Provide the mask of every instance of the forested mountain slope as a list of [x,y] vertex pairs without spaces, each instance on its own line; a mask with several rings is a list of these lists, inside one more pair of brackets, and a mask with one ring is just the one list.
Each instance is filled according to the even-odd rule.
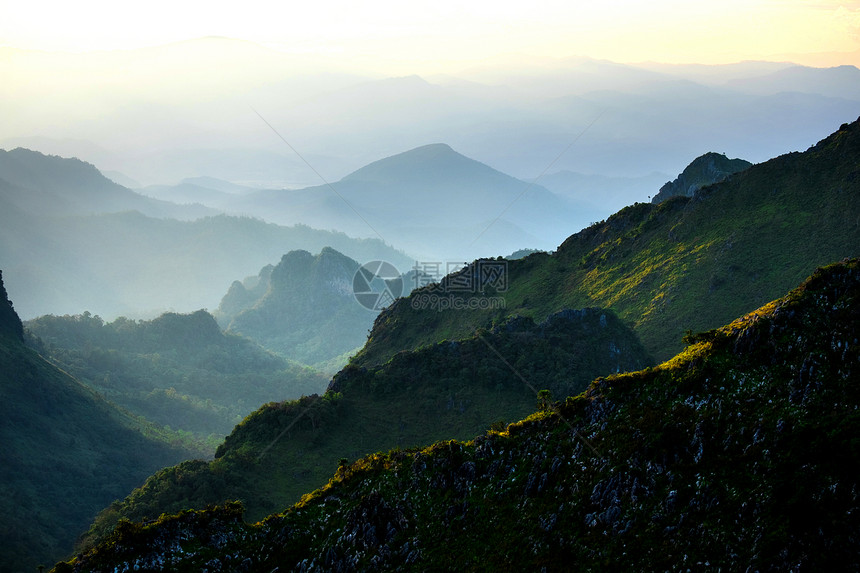
[[860,428],[860,264],[856,259],[820,269],[790,294],[720,328],[686,339],[691,345],[681,354],[655,368],[597,379],[583,395],[547,406],[525,420],[467,442],[445,441],[426,448],[375,454],[339,468],[328,484],[285,511],[252,526],[243,522],[237,505],[183,514],[146,525],[123,523],[102,544],[55,571],[98,571],[169,566],[178,571],[240,569],[248,571],[451,570],[702,570],[854,570],[860,563],[856,550],[860,535],[860,457],[856,437]]
[[120,318],[107,323],[99,317],[87,313],[71,316],[44,316],[25,322],[35,347],[57,365],[112,401],[158,424],[203,438],[211,435],[212,449],[244,417],[263,403],[318,393],[326,387],[328,379],[319,373],[266,351],[248,339],[222,332],[212,315],[202,310],[189,314],[167,313],[148,321]]
[[336,376],[325,395],[265,405],[246,418],[223,443],[212,462],[188,462],[156,474],[124,500],[107,508],[97,519],[87,538],[95,540],[109,532],[121,517],[136,520],[157,518],[160,514],[235,499],[243,500],[252,519],[259,519],[298,501],[303,494],[323,485],[339,464],[397,446],[415,446],[453,438],[467,439],[494,425],[499,428],[532,412],[538,400],[535,391],[547,389],[559,397],[580,393],[593,378],[613,372],[639,369],[652,363],[634,335],[610,313],[594,309],[562,312],[537,325],[529,319],[514,319],[494,331],[481,331],[461,340],[443,341],[417,351],[401,353],[385,365],[369,369],[349,367]]
[[66,373],[58,369],[24,344],[21,322],[8,299],[0,275],[0,445],[0,482],[2,489],[0,508],[3,518],[0,528],[0,571],[34,571],[39,564],[49,564],[72,553],[77,537],[99,510],[116,498],[121,498],[153,472],[163,467],[202,454],[169,442],[172,436],[116,407]]

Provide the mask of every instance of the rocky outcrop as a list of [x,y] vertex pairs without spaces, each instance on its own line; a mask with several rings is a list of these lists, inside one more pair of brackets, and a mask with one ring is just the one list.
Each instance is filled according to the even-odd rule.
[[652,203],[657,204],[671,197],[682,196],[692,197],[702,187],[722,181],[732,174],[745,170],[753,164],[742,159],[729,159],[723,154],[709,152],[697,158],[687,166],[684,170],[674,181],[668,182],[661,187],[657,195],[653,196]]
[[2,278],[2,271],[0,271],[0,335],[11,335],[23,340],[23,328],[21,320],[15,311],[11,302],[8,297]]

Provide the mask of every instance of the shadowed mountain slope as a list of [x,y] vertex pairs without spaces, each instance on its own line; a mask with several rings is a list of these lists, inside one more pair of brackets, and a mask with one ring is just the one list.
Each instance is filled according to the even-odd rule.
[[252,570],[563,570],[604,571],[700,569],[813,570],[854,570],[860,563],[855,549],[860,537],[860,453],[858,446],[860,390],[860,264],[855,260],[821,269],[791,293],[719,329],[688,338],[688,349],[655,369],[597,379],[584,394],[546,407],[523,421],[466,442],[447,441],[425,448],[376,454],[339,468],[326,486],[304,497],[301,502],[252,526],[242,522],[240,505],[185,513],[147,525],[124,523],[101,545],[55,571],[97,571],[115,567],[157,567],[167,563],[180,572],[204,567]]
[[73,316],[44,316],[26,322],[27,328],[39,350],[54,363],[117,404],[153,422],[210,440],[211,452],[239,421],[262,403],[313,394],[324,389],[329,379],[319,373],[266,351],[250,340],[222,332],[213,317],[205,311],[200,310],[190,314],[166,313],[150,321],[135,321],[121,317],[109,323],[87,313]]
[[90,532],[90,539],[97,539],[109,532],[121,517],[138,520],[240,498],[255,520],[298,501],[302,494],[324,484],[341,460],[352,460],[371,452],[453,438],[468,438],[502,422],[521,418],[534,410],[536,389],[546,389],[560,397],[580,393],[595,376],[639,368],[652,363],[635,337],[612,314],[593,309],[561,312],[539,325],[528,319],[515,319],[493,331],[483,331],[458,341],[444,341],[413,352],[400,353],[384,366],[368,369],[348,367],[335,377],[325,396],[265,405],[245,419],[222,444],[212,462],[189,462],[156,474],[130,496],[101,513]]
[[0,571],[34,571],[39,564],[48,564],[71,553],[78,535],[95,514],[112,500],[123,496],[148,475],[163,467],[200,454],[169,442],[171,436],[123,411],[48,362],[24,344],[20,321],[7,297],[0,277],[0,445],[0,510],[4,518],[0,530]]

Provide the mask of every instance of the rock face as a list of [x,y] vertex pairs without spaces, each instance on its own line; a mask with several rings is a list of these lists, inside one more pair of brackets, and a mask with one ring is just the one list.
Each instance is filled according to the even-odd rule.
[[23,340],[23,328],[21,320],[15,311],[11,302],[8,297],[2,278],[2,271],[0,271],[0,335],[11,335]]
[[791,293],[719,329],[686,338],[690,345],[682,354],[656,368],[596,380],[584,394],[556,404],[500,432],[492,431],[469,442],[444,441],[427,448],[376,454],[339,468],[328,485],[304,497],[298,505],[253,526],[223,517],[228,509],[188,513],[147,526],[123,526],[96,549],[56,571],[132,570],[150,563],[170,563],[175,570],[319,571],[438,570],[570,570],[643,570],[856,570],[860,564],[856,549],[860,536],[860,450],[856,439],[860,426],[860,260],[824,267]]
[[222,299],[216,312],[216,316],[223,328],[227,328],[235,317],[244,311],[254,306],[268,291],[271,276],[274,266],[270,264],[263,267],[257,276],[249,277],[242,281],[234,281]]
[[357,303],[353,295],[352,282],[360,263],[326,246],[317,256],[303,250],[295,250],[285,254],[277,265],[264,267],[256,277],[245,284],[235,281],[222,301],[217,314],[221,324],[229,330],[251,338],[265,347],[291,359],[310,364],[327,361],[363,345],[376,314]]
[[684,170],[674,181],[668,182],[661,187],[657,195],[653,197],[652,203],[657,204],[671,197],[678,196],[692,197],[702,187],[722,181],[732,174],[746,169],[753,164],[742,159],[729,159],[723,154],[709,152],[697,158],[687,166]]

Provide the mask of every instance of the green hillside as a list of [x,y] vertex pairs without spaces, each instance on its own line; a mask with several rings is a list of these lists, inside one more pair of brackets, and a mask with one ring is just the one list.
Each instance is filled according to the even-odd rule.
[[[553,254],[538,254],[508,262],[504,309],[448,311],[413,308],[420,297],[437,294],[439,286],[416,291],[380,313],[367,344],[354,362],[358,365],[382,364],[398,351],[435,343],[440,338],[460,338],[482,327],[489,328],[518,313],[539,321],[560,309],[593,306],[611,309],[637,333],[648,351],[661,360],[679,352],[683,333],[712,329],[781,295],[819,266],[857,254],[860,241],[860,120],[842,126],[838,131],[805,152],[788,154],[753,166],[697,193],[694,198],[676,197],[658,204],[635,204],[568,238]],[[457,296],[480,299],[483,293]]]
[[547,389],[559,397],[580,393],[594,377],[614,372],[637,369],[652,363],[634,335],[611,314],[595,309],[561,312],[540,325],[528,319],[514,319],[494,331],[484,331],[458,341],[445,341],[417,351],[401,353],[384,366],[369,369],[347,368],[337,376],[324,396],[266,405],[247,417],[225,441],[211,463],[189,462],[156,474],[124,501],[105,510],[89,533],[94,540],[110,531],[120,517],[138,520],[240,498],[256,520],[298,501],[303,494],[323,485],[342,460],[353,460],[368,453],[400,446],[413,446],[451,438],[467,438],[508,421],[517,420],[532,412],[538,400],[535,390]]
[[320,392],[327,386],[328,378],[308,368],[271,354],[245,338],[223,333],[212,316],[203,310],[190,314],[167,313],[151,321],[137,321],[121,318],[109,323],[89,313],[72,316],[44,316],[27,322],[26,327],[38,349],[54,363],[115,403],[160,425],[209,439],[211,451],[234,426],[259,405],[274,400],[292,399]]
[[[846,126],[805,153],[795,153],[752,167],[689,198],[673,198],[658,205],[636,204],[569,238],[554,254],[537,253],[516,261],[492,261],[505,267],[504,282],[483,285],[469,294],[457,289],[487,266],[483,261],[398,301],[379,314],[367,344],[346,370],[336,377],[326,398],[266,406],[248,418],[226,441],[212,464],[186,465],[154,477],[127,499],[104,512],[90,533],[94,539],[106,533],[120,516],[138,519],[231,499],[242,499],[253,519],[296,500],[301,493],[316,487],[340,459],[350,460],[367,452],[473,435],[500,419],[517,419],[533,408],[535,397],[485,343],[485,332],[496,338],[491,343],[515,370],[533,378],[534,389],[552,389],[558,397],[576,394],[585,380],[638,367],[609,356],[580,371],[573,366],[583,357],[606,348],[583,331],[564,335],[549,346],[563,358],[547,354],[544,339],[512,338],[519,328],[542,330],[562,309],[603,307],[613,327],[642,366],[653,356],[664,360],[681,347],[685,332],[710,330],[777,297],[802,280],[818,262],[827,263],[855,252],[860,238],[857,167],[860,148],[860,122]],[[440,310],[427,302],[451,295],[479,310]],[[480,310],[482,301],[502,298],[505,306]],[[478,355],[459,355],[460,348],[477,349]],[[470,405],[457,417],[458,403]],[[578,381],[567,386],[557,382],[567,378]],[[575,341],[593,341],[591,349]]]
[[683,353],[656,368],[597,379],[584,394],[546,407],[524,420],[466,442],[445,441],[426,448],[375,454],[338,468],[328,484],[285,511],[253,526],[243,523],[239,506],[184,513],[146,525],[124,522],[99,546],[56,568],[57,572],[170,567],[176,571],[223,570],[265,571],[280,570],[329,571],[369,570],[452,571],[546,570],[552,571],[756,570],[841,571],[857,569],[860,563],[856,549],[860,531],[860,452],[858,446],[860,391],[860,263],[857,259],[819,270],[796,290],[724,327],[686,339],[691,343]]
[[49,565],[71,553],[77,538],[96,513],[113,500],[124,496],[149,475],[158,469],[201,454],[171,442],[176,437],[122,411],[24,345],[20,321],[7,297],[0,275],[0,445],[0,512],[4,516],[0,528],[0,572],[35,571],[39,564]]

